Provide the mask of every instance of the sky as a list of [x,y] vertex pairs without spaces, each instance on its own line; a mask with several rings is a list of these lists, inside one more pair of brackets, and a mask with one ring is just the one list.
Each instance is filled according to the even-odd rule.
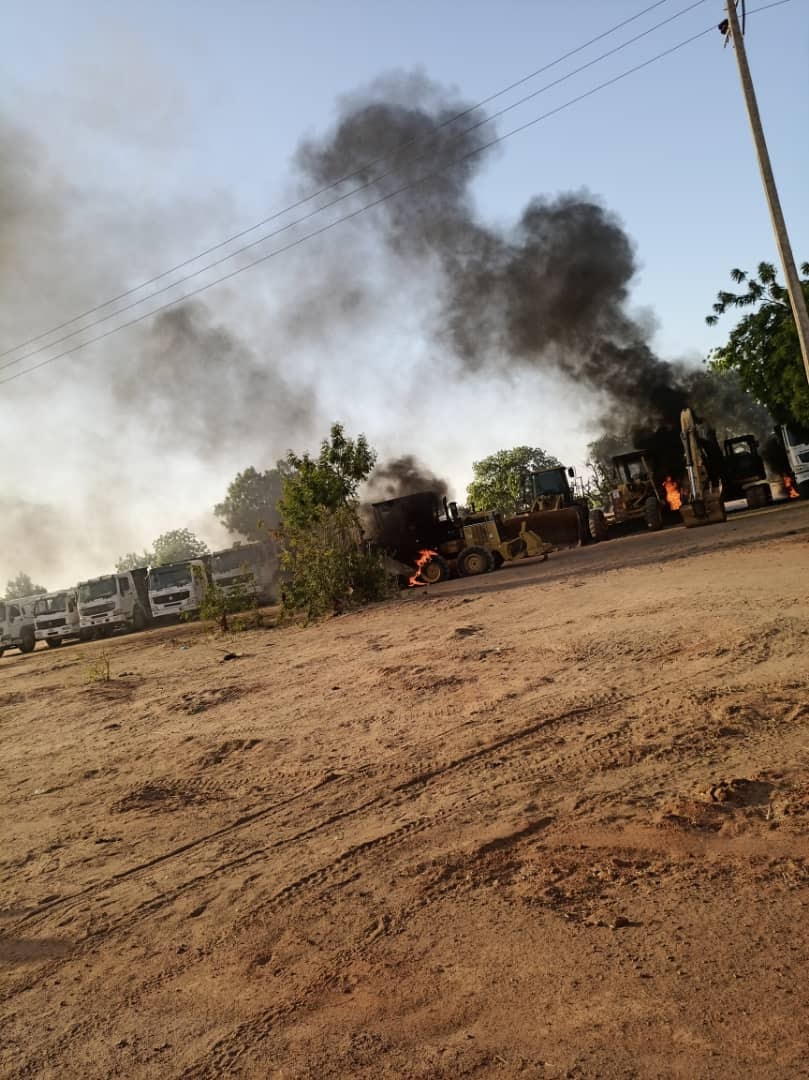
[[[282,209],[313,189],[296,156],[302,140],[323,140],[359,94],[367,99],[393,75],[440,84],[447,100],[474,105],[647,7],[643,0],[426,4],[247,2],[29,3],[5,0],[4,68],[0,78],[0,157],[13,176],[0,197],[0,352],[106,301]],[[471,377],[433,327],[441,291],[432,266],[380,248],[366,213],[199,294],[185,321],[156,315],[0,386],[0,439],[5,481],[0,498],[4,523],[0,583],[23,569],[51,589],[110,569],[119,554],[145,547],[164,530],[189,526],[217,547],[229,541],[211,511],[237,470],[269,466],[288,449],[314,447],[334,419],[366,434],[383,458],[412,452],[462,496],[474,461],[506,445],[536,444],[581,469],[606,403],[579,381],[501,358]],[[493,230],[511,230],[529,199],[571,192],[597,201],[618,219],[633,243],[637,266],[626,302],[660,357],[699,363],[729,329],[706,327],[704,317],[732,267],[751,268],[776,254],[732,51],[715,31],[514,135],[486,153],[468,186],[477,219]],[[747,49],[796,259],[809,259],[809,217],[804,210],[809,151],[809,4],[793,0],[748,18]],[[723,3],[705,1],[639,40],[496,119],[499,136],[561,105],[721,20]],[[485,106],[490,115],[692,5],[666,0],[645,16]],[[84,340],[81,336],[37,353],[38,342],[0,357],[0,379],[17,373]],[[86,333],[96,335],[213,279],[210,271]],[[355,207],[351,201],[251,249],[254,258]],[[245,237],[244,244],[312,209],[308,204]],[[245,264],[245,255],[220,265],[220,275]],[[201,267],[199,260],[153,289]]]

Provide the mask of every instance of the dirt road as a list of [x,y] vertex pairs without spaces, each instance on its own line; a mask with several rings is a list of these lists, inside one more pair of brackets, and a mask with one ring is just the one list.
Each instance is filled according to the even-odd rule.
[[6,1077],[263,1077],[294,1078],[587,1077],[807,1077],[809,901],[809,513],[791,508],[710,530],[630,539],[554,556],[545,564],[408,594],[395,602],[313,627],[255,631],[224,639],[189,627],[0,661],[0,811],[3,835],[0,934],[0,1074]]

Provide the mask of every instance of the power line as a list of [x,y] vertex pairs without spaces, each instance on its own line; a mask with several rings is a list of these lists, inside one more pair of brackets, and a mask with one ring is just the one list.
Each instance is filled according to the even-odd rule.
[[[0,385],[13,381],[125,329],[188,300],[201,293],[310,240],[426,181],[434,178],[449,168],[482,152],[520,133],[642,70],[715,31],[714,24],[691,36],[552,109],[488,141],[433,172],[424,175],[294,240],[180,297],[125,322],[25,369],[0,380]],[[770,4],[748,11],[748,15],[783,5],[791,0],[775,0]]]
[[[413,164],[428,156],[429,149],[425,149],[418,154],[400,161],[395,157],[392,167],[326,203],[271,231],[142,297],[120,307],[96,320],[63,335],[20,356],[0,364],[0,371],[22,363],[40,353],[125,313],[225,263],[239,255],[313,218],[336,205],[349,199],[394,174],[402,164]],[[693,2],[667,18],[558,78],[533,91],[507,106],[477,121],[463,130],[450,137],[449,143],[457,141],[474,130],[492,122],[507,113],[586,70],[605,59],[621,51],[702,4],[706,0],[693,0]],[[120,299],[144,288],[144,284],[115,299]],[[59,329],[55,328],[45,334],[29,340],[29,344]],[[481,106],[473,106],[458,116],[463,117]],[[61,327],[66,327],[84,316],[79,316],[64,323]],[[452,121],[450,120],[436,126],[431,135]],[[25,345],[21,345],[0,354],[4,356]],[[168,271],[152,280],[156,281],[173,271]],[[99,311],[113,301],[109,301],[94,310]],[[203,256],[198,256],[182,265],[192,262]],[[415,139],[408,140],[411,145],[419,140]],[[332,188],[343,182],[336,181]],[[364,167],[351,175],[364,171]],[[492,95],[487,102],[499,95]],[[378,161],[387,160],[381,156]]]

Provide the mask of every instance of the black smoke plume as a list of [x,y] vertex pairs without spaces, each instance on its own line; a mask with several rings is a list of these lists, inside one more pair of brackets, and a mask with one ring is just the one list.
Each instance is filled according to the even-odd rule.
[[412,455],[408,454],[377,465],[365,487],[365,501],[372,503],[405,496],[424,491],[432,491],[442,497],[449,493],[449,482],[435,475],[431,470]]
[[[310,184],[330,184],[352,175],[342,188],[368,185],[356,198],[364,202],[391,195],[367,216],[390,250],[425,273],[437,268],[440,275],[439,337],[450,346],[466,373],[499,374],[519,368],[556,371],[640,422],[674,418],[688,398],[673,366],[656,356],[649,345],[647,329],[628,310],[629,287],[636,271],[633,245],[617,218],[586,193],[532,198],[512,227],[499,229],[482,221],[476,211],[470,186],[493,151],[486,146],[494,132],[481,110],[468,110],[460,120],[451,119],[467,107],[421,76],[405,75],[375,83],[364,99],[356,96],[345,103],[335,129],[323,141],[309,140],[300,148],[296,162]],[[366,163],[384,155],[387,159],[368,168]]]

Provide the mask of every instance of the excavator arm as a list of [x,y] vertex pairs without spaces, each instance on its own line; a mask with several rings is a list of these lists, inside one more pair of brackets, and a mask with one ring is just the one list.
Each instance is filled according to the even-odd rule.
[[692,410],[686,407],[681,414],[681,434],[688,485],[687,497],[683,499],[680,510],[683,521],[687,528],[713,523],[725,522],[727,518],[722,492],[721,480],[713,482],[701,444],[697,423]]

